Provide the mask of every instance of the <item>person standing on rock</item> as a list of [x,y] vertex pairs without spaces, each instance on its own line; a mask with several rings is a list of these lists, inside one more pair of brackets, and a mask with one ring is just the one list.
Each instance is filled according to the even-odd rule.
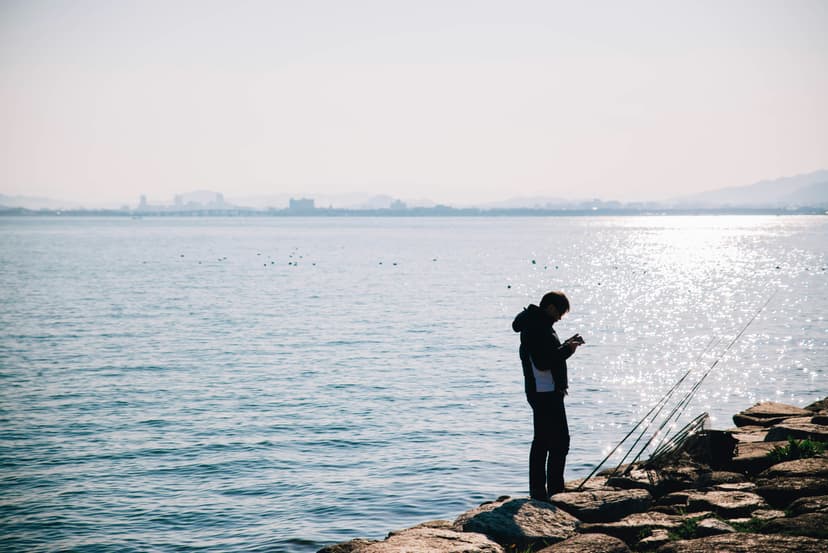
[[530,497],[547,502],[549,497],[564,490],[564,469],[570,441],[564,401],[568,386],[566,361],[584,342],[580,335],[576,334],[561,343],[553,327],[570,309],[569,300],[563,292],[554,291],[545,294],[538,305],[531,304],[515,317],[512,327],[515,332],[520,332],[520,343],[519,354],[523,369],[527,399],[532,409],[534,433],[530,451],[529,468]]

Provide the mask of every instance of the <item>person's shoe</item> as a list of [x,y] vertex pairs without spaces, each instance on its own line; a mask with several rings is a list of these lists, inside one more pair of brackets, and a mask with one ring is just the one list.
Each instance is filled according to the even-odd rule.
[[530,497],[533,500],[541,502],[549,503],[550,501],[549,497],[545,494],[531,494]]

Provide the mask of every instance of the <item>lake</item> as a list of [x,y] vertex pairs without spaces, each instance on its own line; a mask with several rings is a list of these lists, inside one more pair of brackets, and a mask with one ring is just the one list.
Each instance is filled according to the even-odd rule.
[[572,442],[566,477],[583,477],[686,371],[694,369],[679,397],[717,360],[680,422],[707,411],[715,428],[731,428],[731,415],[763,399],[805,405],[828,394],[828,216],[631,216],[627,217],[309,218],[119,218],[1,217],[0,226],[0,531],[8,551],[315,551],[325,545],[357,537],[382,538],[387,532],[432,519],[447,518],[500,495],[526,495],[531,412],[525,400],[512,317],[548,290],[565,290],[573,309],[556,327],[563,338],[579,331],[587,342],[570,361],[568,411]]

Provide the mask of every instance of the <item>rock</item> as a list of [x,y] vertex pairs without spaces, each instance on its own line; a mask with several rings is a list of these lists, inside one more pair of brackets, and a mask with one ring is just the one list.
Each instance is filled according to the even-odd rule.
[[668,531],[664,529],[654,529],[651,535],[643,539],[636,544],[635,549],[638,551],[651,551],[671,541],[671,539]]
[[745,426],[739,428],[727,430],[732,433],[731,434],[739,443],[748,442],[763,442],[769,428],[758,426]]
[[[774,402],[761,402],[738,414],[733,416],[734,422],[737,426],[745,426],[745,424],[740,424],[737,419],[747,418],[761,421],[769,419],[783,419],[793,417],[809,416],[813,414],[808,410],[797,407],[791,405]],[[760,426],[766,426],[765,424],[759,423]]]
[[814,412],[823,411],[828,411],[828,397],[823,399],[807,405],[804,409]]
[[616,522],[600,523],[584,523],[578,530],[583,533],[600,533],[619,538],[629,544],[634,544],[641,538],[642,534],[659,529],[667,531],[677,529],[688,517],[676,515],[672,515],[649,511],[650,512],[632,514]]
[[695,461],[714,469],[719,469],[728,465],[732,459],[737,441],[730,432],[717,430],[704,430],[688,437],[682,449]]
[[788,518],[777,518],[767,522],[761,529],[761,533],[783,534],[828,539],[828,513],[824,512],[811,512]]
[[727,483],[717,484],[711,488],[715,490],[726,491],[742,491],[755,492],[756,484],[752,482],[735,482],[733,483]]
[[796,477],[828,477],[828,457],[813,457],[782,462],[774,465],[762,472],[759,476],[763,478]]
[[787,440],[777,442],[739,443],[736,456],[732,460],[729,468],[733,471],[754,475],[759,473],[773,465],[775,461],[767,455],[777,446],[782,447],[788,444]]
[[733,414],[733,420],[737,427],[758,426],[765,427],[769,427],[783,422],[789,418],[784,416],[759,418],[760,417],[751,416],[743,414]]
[[630,550],[624,542],[619,539],[607,535],[597,534],[587,534],[577,535],[568,539],[540,550],[540,553],[630,553]]
[[708,472],[702,473],[693,485],[694,488],[712,488],[727,484],[732,484],[736,483],[741,484],[747,484],[745,476],[741,473],[724,471],[712,471]]
[[755,493],[736,491],[712,491],[696,491],[676,492],[658,500],[659,506],[669,506],[676,510],[684,511],[689,513],[707,511],[711,511],[725,518],[735,518],[747,516],[757,509],[767,508],[767,504],[763,498]]
[[740,533],[735,533],[688,540],[683,540],[667,544],[657,549],[658,553],[754,553],[758,552],[769,553],[825,553],[828,546],[828,541],[805,537]]
[[789,420],[774,426],[769,430],[765,438],[766,442],[775,441],[785,441],[790,438],[799,439],[809,439],[822,442],[828,442],[828,426],[818,424],[814,424],[808,420]]
[[783,508],[795,500],[804,497],[820,496],[828,494],[828,457],[815,457],[784,462],[776,464],[761,473],[757,481],[757,493],[763,496],[772,505]]
[[625,491],[614,491],[600,490],[577,492],[566,492],[552,496],[551,502],[580,520],[587,522],[605,522],[616,521],[630,514],[645,511],[651,505],[652,496],[645,490],[638,489]]
[[821,495],[823,496],[804,497],[793,502],[788,508],[793,515],[798,515],[813,512],[828,512],[828,495]]
[[606,476],[594,475],[584,485],[582,489],[579,490],[579,486],[581,486],[585,479],[578,479],[566,482],[565,485],[565,491],[573,491],[571,492],[588,490],[607,489],[608,487]]
[[364,548],[368,546],[379,542],[373,540],[355,539],[350,541],[329,546],[320,549],[317,553],[358,553],[365,550]]
[[709,518],[698,522],[696,530],[696,537],[704,537],[737,532],[734,528],[728,524],[715,518]]
[[503,548],[483,534],[466,532],[458,532],[454,530],[441,528],[431,528],[422,526],[393,533],[384,541],[369,545],[364,549],[354,553],[473,553],[504,553]]
[[504,549],[486,536],[478,533],[460,532],[453,529],[451,521],[430,521],[408,529],[392,532],[388,536],[384,541],[357,539],[321,549],[318,553],[471,553],[504,553]]
[[466,532],[475,532],[484,534],[503,546],[515,545],[519,548],[524,548],[550,544],[562,541],[574,535],[579,524],[577,519],[556,506],[548,503],[523,498],[521,499],[506,499],[482,505],[459,516],[454,523],[455,530]]
[[819,425],[828,425],[828,415],[824,414],[819,414],[821,415],[816,415],[812,417],[810,421],[812,424]]
[[783,511],[774,509],[758,509],[751,514],[752,518],[757,520],[764,521],[772,520],[778,518],[784,518],[787,514]]
[[634,469],[627,475],[609,477],[607,482],[609,486],[624,489],[645,489],[654,497],[658,497],[674,491],[691,488],[704,471],[697,467],[691,465],[666,467],[659,470]]
[[803,497],[828,495],[828,478],[822,477],[781,477],[779,478],[764,478],[757,481],[756,493],[762,496],[771,505],[778,508],[785,508],[792,502]]

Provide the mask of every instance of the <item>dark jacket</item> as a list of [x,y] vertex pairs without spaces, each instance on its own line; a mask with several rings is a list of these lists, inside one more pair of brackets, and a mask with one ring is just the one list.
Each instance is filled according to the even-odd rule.
[[532,361],[538,370],[545,371],[552,371],[556,391],[566,393],[568,385],[566,360],[573,353],[568,345],[562,345],[553,327],[552,319],[536,305],[531,304],[516,316],[512,324],[513,331],[520,332],[520,339],[521,343],[519,352],[524,374],[527,394],[536,392],[535,379],[532,367]]

